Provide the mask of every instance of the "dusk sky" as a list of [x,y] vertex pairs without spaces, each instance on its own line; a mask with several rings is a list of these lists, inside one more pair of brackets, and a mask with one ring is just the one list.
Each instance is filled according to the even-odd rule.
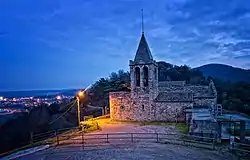
[[191,68],[210,63],[220,63],[248,69],[250,68],[250,0],[38,0],[0,0],[0,67],[1,71],[0,82],[0,90],[19,90],[77,88],[83,88],[96,81],[101,77],[107,77],[112,72],[121,69],[128,70],[129,59],[133,59],[140,39],[141,31],[141,8],[144,8],[145,35],[155,60],[162,61],[178,65],[188,64]]

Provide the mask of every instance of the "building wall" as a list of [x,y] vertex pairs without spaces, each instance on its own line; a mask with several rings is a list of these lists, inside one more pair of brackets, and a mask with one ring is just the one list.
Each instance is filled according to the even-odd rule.
[[128,121],[159,121],[180,122],[185,122],[185,108],[192,108],[193,104],[194,103],[188,102],[179,102],[175,103],[171,102],[158,102],[150,101],[149,98],[143,97],[144,98],[131,99],[131,95],[130,92],[110,92],[109,96],[110,100],[110,115],[111,119],[115,120]]
[[[136,64],[132,61],[130,61],[130,72],[131,86],[131,90],[132,98],[136,99],[139,95],[149,94],[147,95],[145,95],[151,99],[151,100],[155,99],[158,94],[158,66],[156,62],[155,61],[151,61],[153,62],[147,64],[145,63],[136,63]],[[144,75],[143,70],[144,66],[148,68],[148,86],[146,87],[144,87],[143,83],[143,79]],[[140,70],[140,86],[136,86],[135,69],[138,67]],[[137,97],[133,97],[136,96],[138,96]]]
[[217,104],[217,100],[214,96],[214,98],[194,98],[194,106],[209,107],[213,106],[213,105]]
[[116,120],[127,121],[125,120],[132,121],[150,121],[151,119],[150,112],[150,108],[151,104],[149,98],[147,97],[139,97],[135,99],[135,100],[131,98],[131,96],[130,92],[111,92],[109,93],[110,107],[110,115],[111,119]]
[[206,120],[192,120],[189,128],[189,132],[193,135],[201,136],[206,137],[208,137],[212,138],[213,137],[218,138],[219,134],[219,130],[220,130],[218,123],[216,121]]
[[191,108],[193,107],[193,103],[189,102],[156,102],[155,105],[154,116],[154,120],[156,121],[160,121],[177,122],[185,122],[185,108]]
[[110,113],[110,118],[114,120],[129,120],[131,117],[133,113],[131,110],[131,96],[130,92],[110,92],[109,95]]

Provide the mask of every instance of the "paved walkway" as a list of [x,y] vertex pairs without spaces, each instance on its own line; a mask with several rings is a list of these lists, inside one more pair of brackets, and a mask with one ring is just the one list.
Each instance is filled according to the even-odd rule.
[[126,144],[113,144],[99,145],[92,148],[86,148],[83,150],[81,146],[76,146],[72,145],[68,146],[60,146],[56,148],[53,148],[36,153],[25,157],[19,158],[21,160],[60,160],[58,159],[65,160],[79,160],[77,159],[92,160],[96,159],[99,160],[138,160],[140,159],[145,160],[203,160],[234,160],[232,156],[222,154],[215,151],[189,147],[178,145],[167,144],[151,143],[128,143]]
[[[90,144],[97,143],[106,143],[107,141],[107,135],[105,134],[109,134],[108,137],[109,137],[108,141],[110,142],[121,143],[130,141],[136,141],[138,142],[142,137],[146,138],[148,139],[143,139],[143,141],[152,142],[156,142],[158,136],[154,133],[170,134],[168,135],[174,134],[170,137],[175,138],[179,135],[179,131],[173,126],[164,126],[148,125],[128,124],[121,123],[117,122],[113,122],[111,123],[99,123],[102,129],[88,134],[84,134],[84,143]],[[83,142],[83,138],[82,136],[78,136],[69,140],[60,141],[60,144],[67,144],[78,143],[78,144]],[[133,135],[127,134],[129,133],[134,133]],[[158,137],[161,138],[161,136]],[[142,134],[137,134],[140,133]]]
[[[88,142],[88,146],[83,147],[82,143],[66,145],[59,146],[42,151],[26,156],[19,158],[21,160],[49,160],[66,159],[64,160],[76,159],[93,160],[91,159],[105,160],[120,159],[118,160],[132,159],[153,160],[151,159],[160,160],[223,160],[227,159],[229,160],[233,160],[232,156],[219,153],[216,151],[208,150],[199,148],[189,147],[181,145],[167,144],[155,143],[156,141],[152,139],[152,137],[150,141],[131,141],[131,139],[121,138],[115,139],[115,141],[109,141],[109,143],[105,143],[106,139],[103,139],[104,143],[100,143],[102,140],[96,140],[97,135],[93,134],[120,133],[125,133],[123,132],[132,133],[153,133],[152,135],[157,132],[159,133],[174,134],[178,134],[178,131],[172,126],[142,126],[135,124],[122,124],[116,123],[114,124],[107,123],[101,124],[102,130],[88,134],[89,135],[93,135],[93,139]],[[75,138],[67,141],[82,141],[81,136]]]

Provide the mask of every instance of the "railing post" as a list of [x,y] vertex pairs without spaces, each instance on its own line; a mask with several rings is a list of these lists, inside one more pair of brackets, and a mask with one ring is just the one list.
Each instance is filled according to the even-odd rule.
[[232,146],[232,151],[234,151],[235,145],[233,141]]
[[234,136],[230,136],[230,143],[231,151],[235,150],[234,149]]
[[157,138],[156,136],[157,140],[157,144],[159,141],[158,133],[156,133]]
[[57,130],[55,130],[55,134],[57,142],[57,145],[59,145],[59,136]]
[[33,132],[30,132],[30,144],[34,143],[33,142]]
[[106,137],[107,141],[105,142],[109,143],[109,140],[108,137],[109,139],[108,135],[108,133]]
[[213,151],[215,148],[215,138],[213,138],[212,145]]
[[131,140],[133,143],[133,133],[131,133]]
[[84,148],[84,133],[82,131],[82,138],[83,150]]
[[203,131],[201,131],[202,142],[204,140],[203,137]]

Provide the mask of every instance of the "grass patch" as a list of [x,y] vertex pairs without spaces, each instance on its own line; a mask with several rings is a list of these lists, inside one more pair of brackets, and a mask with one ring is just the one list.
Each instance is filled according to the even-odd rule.
[[0,157],[3,157],[17,152],[20,151],[34,147],[46,144],[47,143],[42,142],[44,141],[40,141],[38,142],[26,145],[22,147],[14,149],[10,151],[0,154]]
[[43,139],[45,140],[40,140],[31,144],[26,145],[22,147],[0,154],[0,157],[6,156],[19,151],[34,147],[41,145],[50,144],[55,144],[59,141],[67,140],[79,135],[83,132],[86,133],[92,132],[101,129],[97,122],[98,121],[89,120],[85,121],[83,122],[85,123],[81,124],[86,126],[84,130],[75,129],[71,130],[65,131],[59,134],[57,138],[57,136],[49,138]]
[[88,121],[81,122],[82,127],[83,125],[82,129],[83,127],[83,132],[86,133],[88,133],[98,130],[102,129],[101,128],[98,122],[98,120],[86,120]]
[[189,132],[189,126],[187,124],[183,123],[176,123],[176,125],[175,125],[177,129],[178,129],[180,133],[184,134],[188,134]]

